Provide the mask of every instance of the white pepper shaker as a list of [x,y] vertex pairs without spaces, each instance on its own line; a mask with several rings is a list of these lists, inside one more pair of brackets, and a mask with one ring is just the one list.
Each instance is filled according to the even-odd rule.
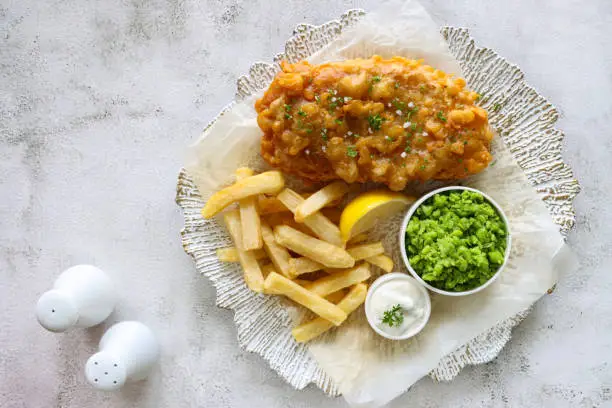
[[93,265],[76,265],[63,272],[55,281],[52,289],[43,294],[38,300],[36,311],[38,321],[46,329],[53,332],[63,332],[73,327],[84,328],[95,326],[104,321],[112,312],[116,303],[116,295],[112,281],[103,271]]
[[100,341],[99,346],[100,351],[89,358],[85,367],[85,372],[88,382],[96,388],[107,391],[112,391],[121,388],[126,381],[138,381],[146,378],[159,358],[160,351],[158,342],[152,331],[142,323],[135,321],[126,321],[115,324],[107,330]]

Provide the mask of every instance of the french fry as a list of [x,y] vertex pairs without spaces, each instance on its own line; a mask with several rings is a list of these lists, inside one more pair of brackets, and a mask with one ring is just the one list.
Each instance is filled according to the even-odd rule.
[[359,283],[368,279],[371,277],[369,264],[363,263],[356,267],[324,277],[304,286],[307,289],[320,296],[326,296],[334,292]]
[[284,187],[284,176],[278,171],[269,171],[237,181],[236,183],[221,190],[212,195],[206,203],[202,211],[203,218],[210,218],[218,213],[231,204],[244,198],[261,194],[273,194],[281,191]]
[[366,233],[362,233],[350,238],[350,239],[347,244],[350,245],[354,246],[358,244],[362,243],[368,240],[368,236]]
[[295,214],[295,221],[303,223],[305,218],[317,212],[330,203],[341,198],[348,192],[349,188],[347,184],[343,181],[336,181],[329,184],[313,194],[296,207],[294,214]]
[[[263,245],[260,226],[261,222],[260,217],[257,211],[257,198],[254,196],[250,196],[239,201],[240,216],[243,236],[243,246],[245,250],[261,249]],[[235,173],[237,181],[239,181],[254,175],[254,171],[249,168],[243,167],[237,169]]]
[[298,284],[303,287],[308,284],[313,283],[310,281],[301,279],[297,278],[299,279],[293,279],[293,283],[294,282]]
[[393,271],[394,265],[393,260],[389,257],[383,254],[375,256],[366,258],[365,257],[365,261],[382,269],[388,273]]
[[236,181],[239,181],[249,177],[252,177],[255,173],[253,169],[246,167],[241,167],[237,169],[236,168],[235,173]]
[[[266,277],[272,272],[276,272],[278,273],[275,267],[272,263],[268,263],[260,266],[264,277]],[[312,284],[317,279],[321,278],[328,275],[322,273],[322,276],[317,276],[314,280],[310,280],[297,278],[291,280],[297,283],[301,286]],[[334,298],[336,292],[335,292],[325,297],[332,296]],[[343,292],[341,290],[337,292]]]
[[[328,208],[334,208],[341,204],[342,200],[341,199],[337,199],[328,203],[323,207]],[[306,192],[308,193],[301,193],[302,198],[307,199],[315,193],[310,193]]]
[[[218,257],[221,262],[239,262],[238,252],[235,247],[230,247],[226,248],[217,249],[216,253]],[[252,253],[256,260],[260,260],[266,258],[267,254],[262,250],[254,250],[250,252]]]
[[261,293],[263,291],[264,281],[263,275],[257,260],[252,252],[244,250],[242,246],[242,232],[240,220],[240,216],[238,211],[230,211],[224,214],[224,220],[230,235],[233,240],[237,250],[240,263],[244,271],[244,278],[247,285],[253,291]]
[[371,257],[379,255],[384,253],[384,248],[381,242],[374,242],[376,243],[364,244],[358,245],[347,249],[347,252],[356,260],[360,260]]
[[[264,195],[260,195],[258,198],[258,207],[260,215],[264,215],[280,213],[290,213],[290,211],[278,198],[274,197],[268,197]],[[335,207],[340,204],[340,200],[335,200],[325,205],[325,207]],[[304,198],[310,197],[308,194],[303,194]]]
[[291,256],[286,248],[278,244],[275,239],[274,233],[270,226],[264,222],[260,225],[264,243],[264,250],[265,250],[277,271],[286,277],[291,278],[297,276],[290,273],[290,264]]
[[282,202],[275,197],[267,197],[263,195],[258,196],[258,206],[260,215],[264,215],[280,213],[286,212],[288,213],[290,212],[288,208],[282,204]]
[[331,275],[338,273],[344,272],[347,269],[345,268],[324,268],[323,270],[326,274]]
[[[339,228],[326,217],[319,212],[317,212],[304,219],[304,224],[314,232],[321,239],[339,247],[343,246]],[[297,193],[292,190],[287,188],[285,189],[277,196],[280,201],[295,214],[296,209],[304,202],[304,199]]]
[[[323,298],[330,302],[334,304],[338,303],[345,295],[346,294],[344,289],[341,289],[326,296]],[[293,281],[303,287],[312,283],[313,282],[301,279],[293,279]]]
[[325,267],[318,262],[306,257],[300,258],[294,258],[290,259],[289,264],[289,271],[292,276],[298,276],[302,274],[308,273],[323,269]]
[[[303,323],[293,329],[292,334],[297,342],[302,343],[307,342],[321,335],[333,327],[335,325],[322,318],[318,317],[310,321]],[[337,305],[342,310],[348,315],[355,311],[358,307],[364,303],[367,292],[367,285],[362,283],[361,283],[354,286],[349,292]]]
[[272,228],[278,225],[287,225],[304,233],[308,235],[315,235],[306,225],[295,222],[293,215],[290,211],[285,213],[275,213],[267,215],[265,219]]
[[[325,277],[329,275],[330,274],[323,270],[319,270],[319,271],[312,272],[303,274],[299,276],[299,279],[305,281],[313,282],[321,278]],[[345,270],[343,269],[338,269],[341,270]]]
[[265,259],[268,257],[266,253],[263,249],[257,249],[259,250],[254,250],[250,251],[254,256],[256,260],[260,260]]
[[267,293],[281,294],[289,298],[295,302],[309,309],[326,320],[337,326],[341,324],[347,318],[347,314],[337,306],[321,297],[305,289],[301,286],[277,273],[273,272],[265,279],[264,287]]
[[275,272],[276,272],[276,270],[275,266],[271,263],[260,266],[261,267],[262,273],[265,279],[270,273]]
[[345,296],[345,292],[344,290],[340,290],[335,292],[334,292],[324,297],[326,300],[334,304],[336,304],[341,301],[344,297]]
[[299,254],[312,259],[328,267],[337,268],[345,268],[352,267],[356,261],[342,248],[324,241],[310,236],[288,226],[276,226],[274,232],[275,238],[277,243]]

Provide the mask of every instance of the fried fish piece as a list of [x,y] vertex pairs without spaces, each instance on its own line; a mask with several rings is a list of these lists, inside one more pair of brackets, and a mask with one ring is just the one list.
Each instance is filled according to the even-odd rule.
[[304,61],[295,64],[281,63],[282,71],[277,75],[264,95],[255,105],[258,115],[258,123],[264,134],[261,141],[261,154],[270,165],[311,182],[317,182],[341,179],[349,183],[372,181],[382,183],[397,191],[404,189],[408,181],[460,179],[482,171],[491,162],[490,145],[493,134],[489,126],[487,112],[474,104],[479,95],[465,88],[465,81],[423,64],[421,60],[410,60],[399,57],[388,59],[374,56],[368,59],[359,59],[314,65]]

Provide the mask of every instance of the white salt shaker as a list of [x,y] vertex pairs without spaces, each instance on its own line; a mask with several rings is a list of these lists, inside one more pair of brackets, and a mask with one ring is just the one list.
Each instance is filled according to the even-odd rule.
[[90,384],[99,389],[109,391],[121,388],[126,381],[138,381],[146,378],[159,358],[160,351],[158,342],[152,331],[142,323],[135,321],[125,321],[116,324],[107,330],[100,341],[99,346],[100,351],[89,358],[86,364],[85,371],[86,377]]
[[36,309],[37,319],[42,326],[51,332],[62,332],[73,327],[85,328],[95,326],[105,320],[112,312],[116,303],[116,297],[112,281],[103,271],[91,265],[76,265],[63,272],[54,283],[53,288],[45,293],[39,298]]

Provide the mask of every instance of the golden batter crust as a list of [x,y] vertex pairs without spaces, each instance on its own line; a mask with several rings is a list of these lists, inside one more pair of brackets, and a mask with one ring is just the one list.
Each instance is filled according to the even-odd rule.
[[258,123],[264,133],[261,143],[261,155],[270,165],[313,182],[342,179],[349,183],[372,181],[386,184],[393,190],[402,190],[410,180],[436,180],[459,179],[484,170],[491,160],[490,143],[493,135],[488,124],[487,112],[474,104],[479,95],[465,88],[465,80],[450,76],[419,61],[396,57],[387,60],[375,56],[369,59],[358,59],[312,66],[307,61],[294,64],[282,62],[282,72],[277,75],[263,97],[257,101]]

